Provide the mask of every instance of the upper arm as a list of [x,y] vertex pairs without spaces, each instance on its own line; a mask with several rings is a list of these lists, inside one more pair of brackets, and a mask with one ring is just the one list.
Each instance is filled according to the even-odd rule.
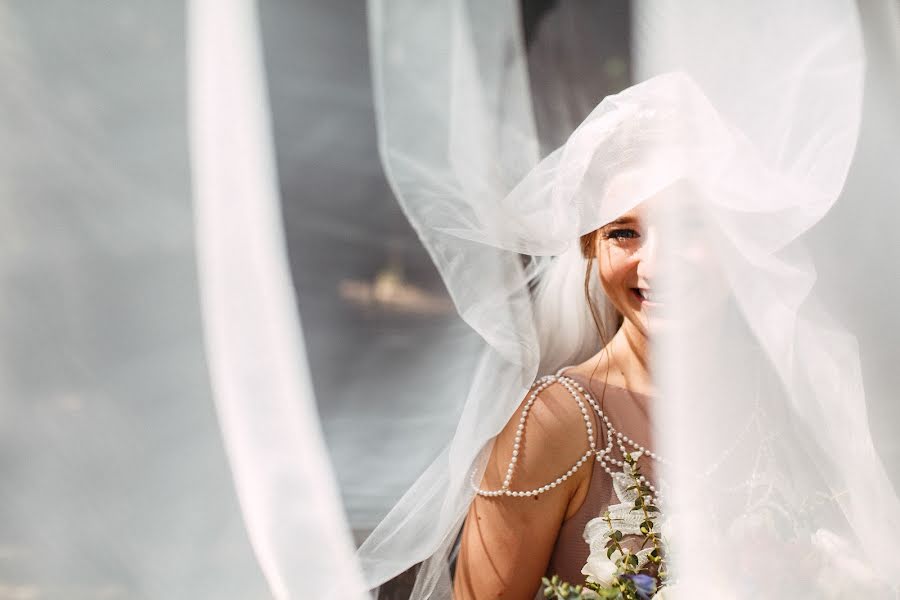
[[[454,587],[456,600],[495,598],[532,598],[546,569],[561,525],[579,499],[583,500],[592,467],[590,459],[585,466],[551,489],[538,495],[519,497],[502,496],[490,497],[476,496],[471,505],[463,531]],[[523,491],[536,489],[555,481],[569,470],[586,452],[588,445],[585,420],[580,407],[565,388],[556,382],[542,391],[531,406],[526,421],[510,486],[510,490]],[[526,397],[519,409],[496,439],[481,484],[481,489],[496,490],[501,488],[509,466]]]

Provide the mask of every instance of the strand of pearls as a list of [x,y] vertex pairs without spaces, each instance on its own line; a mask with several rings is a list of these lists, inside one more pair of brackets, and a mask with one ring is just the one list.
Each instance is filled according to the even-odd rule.
[[[510,496],[515,497],[527,497],[536,496],[560,485],[570,477],[593,456],[610,476],[614,475],[611,464],[624,469],[626,461],[615,459],[612,455],[613,443],[616,442],[623,457],[628,451],[625,444],[632,446],[638,456],[645,455],[652,459],[662,463],[666,462],[656,454],[615,429],[594,398],[577,381],[563,375],[564,367],[554,375],[544,376],[536,381],[522,410],[515,435],[512,454],[501,488],[497,490],[484,490],[479,488],[472,473],[471,484],[477,494],[486,497]],[[572,396],[578,405],[585,423],[589,448],[569,470],[544,486],[530,490],[511,490],[510,486],[518,459],[528,415],[539,394],[554,382],[559,382]],[[582,396],[587,401],[591,408],[604,423],[608,433],[606,447],[597,450],[592,421]],[[658,491],[643,475],[638,479],[649,488],[653,495],[650,500],[659,497]]]
[[[636,459],[642,456],[647,456],[652,460],[665,464],[669,464],[663,458],[616,429],[611,423],[608,417],[604,414],[599,405],[587,390],[576,381],[557,373],[557,378],[572,394],[581,393],[588,401],[594,410],[606,425],[608,436],[607,446],[604,451],[596,453],[596,460],[605,471],[612,477],[614,473],[610,465],[614,465],[624,470],[627,463],[623,460],[618,460],[611,455],[612,444],[615,440],[623,458],[627,453],[636,451]],[[649,488],[652,494],[649,500],[658,499],[659,495],[657,488],[643,475],[639,475],[638,480]],[[628,450],[624,444],[630,445],[634,450]]]
[[535,496],[554,488],[566,481],[571,476],[596,453],[596,446],[592,423],[586,405],[575,393],[573,396],[578,404],[585,423],[589,448],[581,458],[565,473],[556,478],[556,480],[538,488],[523,491],[511,490],[510,485],[519,454],[529,411],[540,393],[547,387],[557,380],[557,376],[549,375],[539,379],[536,383],[523,408],[518,424],[511,457],[502,486],[499,490],[481,490],[474,481],[474,472],[472,483],[477,493],[485,497],[508,496],[520,497]]

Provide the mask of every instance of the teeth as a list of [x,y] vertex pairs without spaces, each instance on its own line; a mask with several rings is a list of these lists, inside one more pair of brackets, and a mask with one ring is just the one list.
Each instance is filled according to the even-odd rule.
[[640,292],[642,296],[646,301],[651,302],[662,302],[662,297],[658,294],[649,290],[645,289],[641,289]]

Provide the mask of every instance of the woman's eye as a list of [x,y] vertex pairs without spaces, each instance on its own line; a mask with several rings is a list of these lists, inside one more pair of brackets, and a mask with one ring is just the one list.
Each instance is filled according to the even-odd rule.
[[617,229],[607,232],[606,237],[610,239],[628,239],[640,237],[637,231],[633,229],[624,228],[622,229]]

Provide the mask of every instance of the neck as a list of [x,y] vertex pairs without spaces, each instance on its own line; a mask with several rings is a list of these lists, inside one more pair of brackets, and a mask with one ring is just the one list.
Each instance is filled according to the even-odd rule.
[[611,373],[615,373],[617,377],[621,377],[627,388],[645,394],[654,395],[655,389],[650,372],[649,363],[651,347],[647,336],[630,322],[626,321],[612,339],[601,354],[601,361],[606,362]]

